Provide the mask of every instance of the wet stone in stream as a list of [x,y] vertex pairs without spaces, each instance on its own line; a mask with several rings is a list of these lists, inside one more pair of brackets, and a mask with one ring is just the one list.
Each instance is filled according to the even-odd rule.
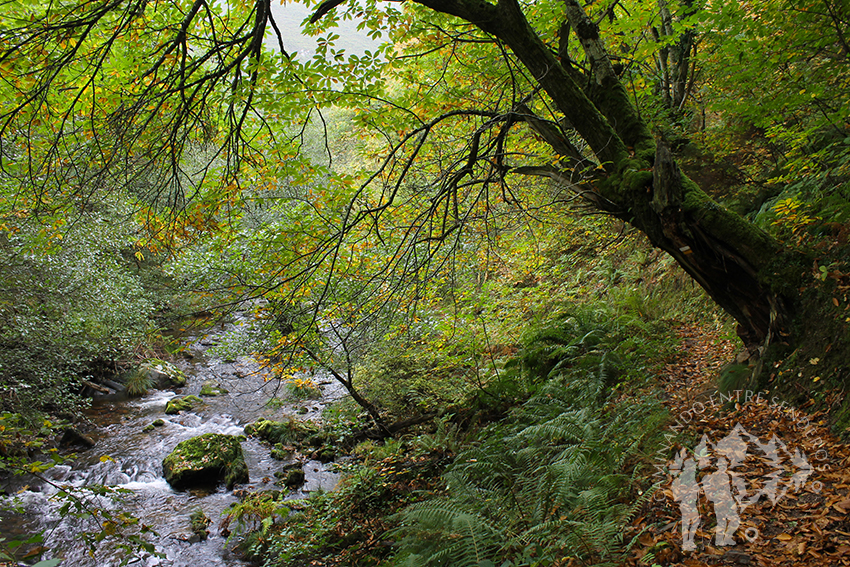
[[198,484],[208,484],[222,478],[229,490],[236,484],[248,483],[249,478],[248,471],[240,443],[244,438],[236,436],[209,433],[180,442],[163,461],[164,479],[175,488],[184,488]]

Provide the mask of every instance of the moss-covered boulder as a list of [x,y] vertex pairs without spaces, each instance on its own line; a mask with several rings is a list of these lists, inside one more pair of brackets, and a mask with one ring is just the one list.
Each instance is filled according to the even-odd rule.
[[200,396],[211,396],[211,397],[223,395],[230,393],[219,384],[217,384],[214,382],[208,381],[203,384],[200,391]]
[[185,386],[187,379],[185,374],[172,363],[159,359],[154,358],[146,361],[140,365],[139,371],[152,380],[155,384],[179,387]]
[[271,447],[270,455],[273,459],[280,460],[287,460],[291,459],[295,455],[296,451],[295,447],[290,445],[285,445],[281,443],[278,443]]
[[157,419],[143,428],[143,432],[149,432],[154,430],[155,428],[164,426],[166,422],[162,419]]
[[249,482],[248,473],[241,446],[242,437],[221,434],[209,433],[180,442],[175,448],[163,461],[164,476],[171,486],[178,489],[200,484],[213,484],[223,480],[229,490],[236,484]]
[[181,411],[188,411],[193,409],[199,405],[203,404],[203,400],[197,396],[193,395],[177,398],[168,401],[164,412],[169,415],[177,414]]
[[319,433],[319,429],[317,425],[310,421],[303,420],[289,419],[279,422],[266,419],[260,419],[254,423],[246,426],[244,430],[246,435],[254,436],[274,444],[278,444],[300,446],[305,443],[307,439],[312,437]]

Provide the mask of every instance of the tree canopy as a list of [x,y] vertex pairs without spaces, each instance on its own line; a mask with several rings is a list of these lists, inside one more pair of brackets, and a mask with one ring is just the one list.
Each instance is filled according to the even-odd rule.
[[[440,298],[452,278],[486,275],[488,253],[513,230],[541,230],[542,221],[562,222],[564,209],[577,206],[629,222],[670,255],[739,323],[739,334],[752,351],[795,335],[800,262],[763,229],[721,206],[683,172],[676,159],[689,138],[706,135],[719,153],[729,148],[733,130],[761,132],[744,174],[782,184],[799,165],[817,170],[816,190],[847,182],[847,9],[840,1],[820,0],[802,6],[779,0],[756,7],[721,1],[598,2],[426,0],[401,4],[329,0],[317,6],[303,30],[318,37],[316,54],[308,60],[287,53],[288,30],[279,25],[268,0],[232,5],[204,1],[109,1],[44,3],[8,1],[0,21],[0,171],[3,229],[10,235],[20,234],[25,219],[38,219],[48,239],[60,237],[59,220],[101,208],[108,195],[125,195],[129,215],[145,228],[133,244],[137,259],[193,246],[200,253],[186,262],[206,266],[204,286],[219,286],[288,306],[295,321],[304,305],[312,313],[299,340],[283,337],[281,345],[300,344],[310,358],[309,333],[322,332],[319,321],[341,321],[339,343],[361,342],[405,313],[407,332],[425,298]],[[356,17],[371,38],[387,41],[372,51],[351,55],[337,45],[336,23]],[[350,113],[358,131],[328,135],[334,112]]]

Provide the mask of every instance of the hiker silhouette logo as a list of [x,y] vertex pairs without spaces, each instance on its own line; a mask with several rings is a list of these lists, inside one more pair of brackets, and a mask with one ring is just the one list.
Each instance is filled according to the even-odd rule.
[[[683,448],[668,465],[673,478],[671,491],[681,510],[682,550],[691,551],[696,549],[695,537],[702,520],[699,509],[700,493],[712,504],[716,520],[715,541],[716,546],[735,546],[734,534],[741,525],[741,513],[764,497],[774,505],[791,490],[801,490],[813,470],[804,453],[797,449],[792,452],[774,434],[766,443],[747,432],[739,423],[714,445],[705,434],[691,454]],[[757,478],[745,477],[739,467],[751,458],[758,458],[768,472]],[[758,537],[757,530],[750,528],[744,534],[751,541]],[[790,467],[794,473],[789,477],[785,472]]]

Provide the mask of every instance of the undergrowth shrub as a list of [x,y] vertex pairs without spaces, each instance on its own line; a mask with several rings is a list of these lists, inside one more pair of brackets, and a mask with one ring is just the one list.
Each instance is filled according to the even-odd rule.
[[[645,321],[639,314],[629,310],[596,305],[573,307],[568,311],[554,317],[527,333],[522,350],[504,368],[512,381],[526,381],[539,384],[562,375],[583,376],[587,373],[596,373],[600,379],[599,391],[592,395],[597,397],[621,381],[627,379],[646,379],[649,369],[674,343],[662,325]],[[581,395],[591,395],[590,391]]]
[[[588,409],[569,409],[554,417],[508,433],[498,426],[487,432],[486,442],[459,454],[445,479],[449,488],[448,497],[423,502],[407,508],[400,516],[403,525],[397,532],[404,537],[399,565],[482,565],[487,560],[499,565],[549,565],[565,557],[574,556],[597,565],[614,562],[629,542],[623,539],[624,528],[651,492],[637,498],[635,492],[637,468],[629,475],[626,465],[635,454],[655,422],[647,408],[621,407],[613,421]],[[535,403],[544,406],[536,396]]]
[[[235,509],[230,518],[256,526],[245,541],[250,554],[268,566],[309,564],[312,560],[324,565],[476,565],[558,565],[573,556],[582,563],[598,565],[616,562],[627,550],[632,536],[624,528],[652,492],[638,482],[646,456],[652,452],[666,415],[657,402],[622,402],[618,385],[645,372],[664,353],[666,333],[623,306],[607,307],[593,306],[575,307],[530,331],[515,359],[477,390],[481,405],[468,408],[457,402],[458,414],[443,414],[429,433],[358,444],[338,491],[287,504],[296,513],[264,519],[253,514],[256,509],[273,510],[280,504],[272,502]],[[443,368],[429,374],[422,358],[415,364],[388,355],[372,361],[371,382],[400,390],[414,384],[439,387]],[[497,415],[499,420],[482,427],[473,414]],[[484,399],[499,411],[487,412]],[[398,408],[420,408],[399,402]]]
[[380,537],[390,526],[386,511],[393,512],[432,493],[446,462],[444,455],[438,452],[407,454],[402,443],[395,442],[371,453],[365,460],[368,464],[349,465],[345,477],[334,492],[314,492],[308,499],[283,501],[283,493],[268,492],[255,494],[230,509],[225,519],[227,529],[233,528],[231,535],[244,534],[241,546],[249,557],[262,560],[264,567],[279,567],[310,564],[316,558],[321,557],[321,564],[327,566],[376,565],[392,554],[392,548],[383,544]]
[[144,396],[154,385],[153,380],[150,375],[139,370],[133,370],[126,375],[125,382],[126,391],[129,396]]

